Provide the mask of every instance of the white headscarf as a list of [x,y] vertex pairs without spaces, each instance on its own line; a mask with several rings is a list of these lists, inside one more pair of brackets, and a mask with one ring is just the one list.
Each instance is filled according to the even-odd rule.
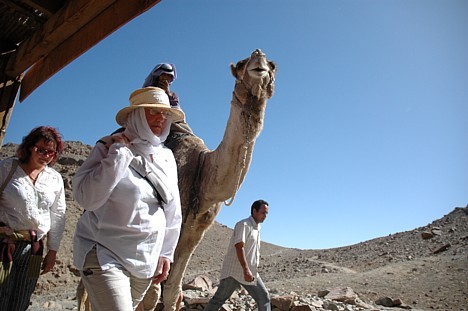
[[135,153],[145,157],[148,161],[152,162],[151,154],[156,154],[156,147],[159,147],[166,139],[169,133],[172,121],[170,117],[166,120],[166,124],[160,136],[156,136],[149,127],[145,114],[145,108],[137,108],[128,114],[127,120],[125,122],[125,129],[124,133],[129,139],[131,143],[131,150],[135,149]]

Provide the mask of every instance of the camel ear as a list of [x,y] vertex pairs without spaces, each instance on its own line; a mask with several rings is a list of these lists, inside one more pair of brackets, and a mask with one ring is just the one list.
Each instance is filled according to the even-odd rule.
[[245,59],[240,61],[234,66],[233,62],[232,64],[231,62],[231,72],[233,76],[237,79],[242,79],[242,76],[239,76],[239,73],[243,73],[244,71],[245,66],[248,62],[250,59],[251,58],[247,58]]
[[268,61],[268,66],[270,67],[269,78],[270,76],[270,81],[267,86],[267,97],[270,98],[273,96],[274,90],[275,85],[274,85],[276,69],[276,63],[275,63],[272,61]]
[[268,64],[272,72],[275,73],[276,71],[276,63],[272,61],[268,61]]
[[230,63],[230,67],[232,75],[237,79],[235,69],[235,67],[233,63]]

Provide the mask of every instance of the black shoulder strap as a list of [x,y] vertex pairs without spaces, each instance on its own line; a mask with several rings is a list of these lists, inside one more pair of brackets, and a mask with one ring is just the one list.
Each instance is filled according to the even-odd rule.
[[147,169],[145,163],[146,165],[146,161],[142,156],[134,157],[130,164],[130,167],[150,184],[154,191],[159,201],[167,205],[168,200],[168,196],[160,184],[160,180],[155,177],[157,177],[152,171]]

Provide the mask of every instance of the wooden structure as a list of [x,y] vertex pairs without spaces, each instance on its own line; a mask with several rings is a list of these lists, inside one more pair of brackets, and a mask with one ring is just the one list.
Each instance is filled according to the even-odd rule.
[[22,101],[44,82],[49,78],[86,51],[123,25],[160,2],[162,0],[97,0],[93,1],[85,0],[0,0],[0,148],[1,148],[12,112],[17,98]]

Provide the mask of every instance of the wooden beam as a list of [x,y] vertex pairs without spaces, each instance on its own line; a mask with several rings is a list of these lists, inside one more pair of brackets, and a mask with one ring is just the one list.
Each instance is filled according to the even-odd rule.
[[21,1],[34,8],[40,11],[45,14],[49,17],[53,15],[60,9],[62,2],[66,2],[64,1],[57,1],[37,0],[23,0]]
[[40,30],[39,30],[27,40],[21,44],[14,56],[9,62],[5,73],[11,77],[16,77],[25,71],[31,66],[56,48],[81,28],[87,24],[103,11],[111,5],[116,0],[101,0],[97,1],[81,0],[69,1],[67,5],[49,19]]
[[152,7],[162,0],[135,0],[131,1],[125,0],[118,0],[93,20],[82,28],[50,53],[34,65],[31,69],[27,71],[23,80],[20,92],[20,101],[22,101],[38,87],[49,78],[68,64],[123,25]]
[[21,77],[17,77],[14,81],[9,81],[0,85],[0,149],[3,144],[7,129],[9,124],[10,118],[11,118],[18,93],[18,90],[20,86]]

